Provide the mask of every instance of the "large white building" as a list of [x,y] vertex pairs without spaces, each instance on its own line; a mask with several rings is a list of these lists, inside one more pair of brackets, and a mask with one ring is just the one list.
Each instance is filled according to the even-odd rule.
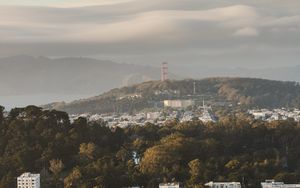
[[24,173],[20,176],[17,178],[17,188],[40,188],[40,174],[33,174],[26,172],[27,173]]
[[210,182],[205,184],[205,186],[207,186],[211,188],[241,188],[241,186],[240,182],[211,182],[213,181]]
[[196,103],[192,100],[164,100],[164,107],[180,108],[186,108],[190,106],[192,106]]
[[274,180],[266,180],[266,181],[261,183],[262,188],[300,188],[300,184],[285,184],[282,182],[277,182]]

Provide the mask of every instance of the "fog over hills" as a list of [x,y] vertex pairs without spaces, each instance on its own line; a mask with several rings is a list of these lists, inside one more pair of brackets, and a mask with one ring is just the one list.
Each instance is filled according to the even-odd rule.
[[[107,60],[103,60],[81,57],[51,58],[45,57],[35,57],[23,55],[3,58],[0,59],[0,104],[6,106],[12,107],[17,106],[23,106],[31,104],[39,105],[53,102],[64,101],[69,102],[73,100],[98,95],[111,89],[143,82],[151,80],[159,80],[161,71],[159,66],[153,66],[119,63]],[[199,79],[209,77],[229,76],[242,77],[262,78],[274,80],[295,81],[300,82],[300,66],[269,68],[245,68],[223,67],[209,67],[202,65],[179,66],[169,61],[169,75],[170,79],[179,79],[190,78]]]
[[14,95],[35,94],[46,93],[69,94],[87,94],[100,93],[112,88],[124,85],[156,79],[159,79],[161,69],[153,67],[132,65],[130,64],[121,64],[106,60],[99,60],[87,58],[60,58],[54,59],[43,57],[19,56],[0,59],[0,95]]
[[[124,86],[151,80],[156,80],[160,79],[160,67],[119,63],[107,60],[100,60],[89,58],[74,57],[60,58],[35,57],[21,55],[23,56],[19,56],[9,57],[0,59],[0,95],[13,95],[36,94],[45,93],[68,94],[99,94],[113,88]],[[194,78],[200,78],[222,76],[253,77],[289,81],[300,81],[300,66],[276,68],[249,69],[245,68],[217,68],[207,67],[199,65],[177,67],[179,66],[172,66],[172,62],[169,62],[170,71],[175,74],[169,74],[171,79]]]

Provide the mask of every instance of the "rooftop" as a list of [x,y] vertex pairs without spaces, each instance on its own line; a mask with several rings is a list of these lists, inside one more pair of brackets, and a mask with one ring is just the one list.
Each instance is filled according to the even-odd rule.
[[40,177],[40,174],[34,174],[27,172],[24,173],[20,176],[18,177],[23,178],[31,178]]

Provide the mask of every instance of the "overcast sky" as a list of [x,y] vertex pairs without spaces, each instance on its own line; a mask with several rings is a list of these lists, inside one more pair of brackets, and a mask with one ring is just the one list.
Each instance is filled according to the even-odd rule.
[[228,1],[220,0],[0,0],[0,57],[24,54],[38,56],[87,56],[115,60],[119,62],[149,64],[157,65],[163,61],[167,61],[177,66],[195,66],[199,65],[221,67],[233,66],[238,67],[262,67],[289,66],[300,64],[300,0],[232,0]]

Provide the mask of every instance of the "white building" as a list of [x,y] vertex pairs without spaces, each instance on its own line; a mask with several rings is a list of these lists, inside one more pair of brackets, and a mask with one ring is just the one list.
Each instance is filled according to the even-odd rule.
[[164,107],[180,108],[188,108],[186,107],[191,106],[195,104],[196,103],[192,100],[164,100]]
[[40,188],[40,174],[33,174],[26,172],[27,173],[24,173],[20,176],[17,178],[17,188]]
[[153,120],[158,119],[161,115],[161,113],[159,112],[148,112],[146,115],[147,120]]
[[205,186],[207,186],[211,188],[241,188],[241,186],[240,182],[211,182],[213,181],[210,182],[205,184]]
[[175,182],[177,183],[163,183],[159,184],[159,188],[183,188],[183,185],[181,183]]
[[277,182],[274,180],[266,180],[266,181],[261,183],[262,188],[300,188],[300,184],[285,184],[282,182]]
[[204,100],[203,103],[202,107],[200,107],[202,110],[202,114],[198,119],[205,123],[210,122],[216,122],[215,118],[214,117],[210,112],[212,110],[211,106],[209,106],[205,105],[205,104]]

